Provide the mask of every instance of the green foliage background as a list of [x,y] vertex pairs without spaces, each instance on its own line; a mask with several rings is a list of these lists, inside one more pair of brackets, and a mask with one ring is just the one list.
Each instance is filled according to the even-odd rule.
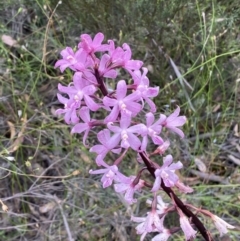
[[[80,136],[70,136],[69,129],[62,120],[55,117],[53,113],[60,106],[56,99],[58,81],[67,85],[71,79],[70,71],[63,75],[53,68],[61,50],[67,46],[76,46],[82,33],[94,34],[100,31],[104,33],[106,39],[114,39],[117,44],[129,43],[132,49],[134,59],[141,59],[150,70],[149,77],[152,84],[160,86],[161,90],[159,97],[155,100],[160,112],[168,113],[180,104],[183,115],[187,115],[188,121],[184,128],[186,136],[184,140],[173,140],[172,153],[176,160],[180,160],[187,166],[181,173],[182,181],[195,188],[195,193],[181,198],[196,205],[208,209],[237,227],[227,238],[235,241],[239,240],[239,184],[240,180],[239,167],[240,163],[239,130],[239,107],[240,31],[240,10],[238,0],[205,0],[201,1],[177,0],[131,0],[117,1],[105,0],[100,1],[86,0],[63,1],[57,7],[57,1],[31,0],[7,1],[0,2],[0,34],[10,36],[17,41],[17,46],[10,46],[1,40],[0,44],[0,172],[1,176],[0,197],[10,210],[8,214],[1,212],[0,240],[68,240],[70,232],[74,240],[138,240],[134,227],[130,220],[130,214],[143,215],[146,211],[145,199],[149,193],[144,191],[139,203],[130,208],[110,189],[102,190],[98,177],[89,177],[88,170],[95,167],[94,158],[81,144]],[[182,81],[178,79],[170,62],[170,56],[192,90]],[[203,220],[216,239],[221,240],[212,224],[208,220]],[[125,163],[126,168],[137,170],[136,163]],[[176,217],[172,216],[167,221],[167,225],[174,226]],[[202,174],[198,159],[206,168],[206,176]],[[182,240],[182,235],[176,236],[171,240]],[[9,161],[8,156],[13,156],[15,160]],[[150,236],[145,240],[151,240]]]

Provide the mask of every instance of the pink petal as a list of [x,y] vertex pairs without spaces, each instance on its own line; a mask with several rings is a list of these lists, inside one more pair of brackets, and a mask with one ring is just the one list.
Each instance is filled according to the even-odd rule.
[[128,188],[129,186],[129,184],[120,183],[118,184],[114,184],[114,190],[119,193],[125,192]]
[[170,231],[167,229],[163,229],[163,231],[157,235],[151,240],[154,241],[167,241],[168,239],[171,235]]
[[173,187],[175,184],[179,179],[177,175],[171,171],[166,171],[164,172],[168,174],[168,178],[164,178],[164,176],[162,176],[162,178],[164,182],[164,184],[168,187]]
[[92,174],[102,174],[108,171],[107,169],[99,169],[97,170],[89,170],[89,173]]
[[109,165],[106,163],[105,163],[103,159],[101,160],[99,160],[98,165],[101,166],[108,168],[109,168]]
[[164,114],[160,114],[160,118],[159,119],[156,123],[161,124],[159,125],[164,125],[167,118]]
[[167,119],[168,122],[170,122],[174,120],[175,118],[179,116],[180,111],[180,107],[178,105],[174,112],[170,115],[169,116]]
[[77,124],[72,128],[71,133],[82,133],[82,132],[87,130],[89,127],[89,125],[85,123],[79,123]]
[[136,203],[137,201],[138,200],[133,198],[135,190],[133,188],[129,188],[126,192],[124,197],[126,201],[130,204]]
[[116,154],[120,154],[121,150],[121,148],[116,148],[118,149],[112,149],[111,151]]
[[97,137],[101,144],[102,143],[103,145],[107,145],[105,144],[109,141],[110,137],[110,131],[107,129],[105,129],[101,131],[97,134]]
[[110,187],[108,186],[112,185],[114,177],[114,172],[113,174],[110,170],[108,173],[104,175],[101,179],[101,181],[103,184],[103,188]]
[[60,53],[63,58],[67,58],[69,55],[74,56],[74,52],[72,48],[70,47],[66,47],[65,49],[60,52]]
[[95,75],[92,73],[88,71],[84,71],[84,73],[83,78],[85,82],[86,80],[86,85],[88,85],[90,83],[96,85],[97,85],[97,81]]
[[194,230],[191,225],[189,221],[186,216],[181,216],[180,219],[180,226],[182,229],[184,233],[186,240],[189,240],[194,239],[197,233],[198,232]]
[[115,105],[111,111],[111,113],[105,118],[104,122],[106,123],[110,122],[114,122],[117,118],[119,114],[119,109],[118,105]]
[[71,116],[71,122],[74,124],[80,121],[79,120],[79,119],[77,115],[76,110],[73,110]]
[[151,112],[155,113],[156,111],[156,106],[154,102],[150,99],[149,98],[145,98],[146,103],[147,102],[151,109],[150,108]]
[[132,126],[128,128],[128,132],[140,134],[143,134],[147,132],[147,127],[143,124],[138,124],[133,126]]
[[66,67],[64,69],[68,67],[70,65],[68,61],[65,59],[61,59],[59,60],[55,63],[54,68],[56,68],[62,65],[66,65]]
[[86,86],[86,81],[83,81],[82,78],[82,73],[80,72],[76,72],[73,77],[73,81],[74,85],[76,88],[76,89],[81,90]]
[[150,127],[154,121],[155,120],[154,115],[150,112],[151,113],[147,113],[146,116],[146,123],[147,127]]
[[127,103],[128,102],[132,102],[140,99],[141,97],[141,96],[138,91],[133,92],[132,94],[128,95],[124,98],[124,102]]
[[121,143],[121,147],[125,149],[128,149],[130,145],[128,141],[129,140],[122,140]]
[[157,120],[151,127],[151,129],[152,129],[158,134],[160,134],[162,129],[162,128],[161,124],[160,126]]
[[82,66],[84,66],[88,55],[88,53],[82,49],[80,49],[76,51],[75,56],[75,57],[79,63],[81,63]]
[[131,122],[131,115],[127,113],[123,112],[125,113],[122,113],[120,123],[121,129],[127,129],[128,125],[129,126]]
[[175,185],[181,192],[186,193],[190,193],[194,191],[191,187],[185,185],[181,182],[179,181],[175,183]]
[[184,116],[180,116],[175,119],[171,121],[167,120],[167,123],[166,127],[177,126],[182,126],[186,121],[186,117]]
[[161,167],[166,167],[170,165],[171,164],[173,160],[172,155],[167,155],[167,156],[163,158],[163,166]]
[[89,108],[87,107],[82,107],[79,112],[79,114],[82,120],[87,123],[90,122],[90,117]]
[[101,164],[103,161],[103,160],[105,157],[107,153],[107,151],[102,152],[100,155],[98,155],[95,160],[95,161],[98,166],[101,166]]
[[115,44],[113,40],[108,40],[109,48],[109,54],[111,54],[115,49]]
[[82,90],[85,95],[93,95],[96,91],[97,90],[95,86],[93,85],[87,85],[89,86],[85,86]]
[[76,94],[76,89],[72,88],[74,87],[68,86],[64,86],[59,83],[58,86],[58,90],[63,93],[72,94]]
[[109,65],[110,63],[109,59],[110,61],[110,56],[108,54],[104,54],[101,58],[99,66],[99,73],[100,71],[103,75],[104,74],[107,67],[108,67],[107,64]]
[[148,142],[148,137],[146,136],[144,136],[142,142],[141,147],[141,151],[146,151],[146,149]]
[[154,218],[154,224],[159,232],[162,232],[163,228],[163,220],[165,219],[161,218],[161,220],[156,212],[156,216],[155,214],[153,220]]
[[179,160],[177,163],[173,163],[169,166],[169,170],[175,170],[180,169],[184,166],[183,165]]
[[115,70],[110,70],[106,72],[103,76],[107,78],[110,78],[115,79],[117,76],[117,71]]
[[99,105],[94,102],[92,98],[87,95],[84,95],[84,99],[87,106],[88,106],[91,111],[95,111],[99,109],[101,107]]
[[154,192],[158,191],[160,187],[161,183],[161,179],[158,175],[157,177],[156,174],[156,170],[155,172],[155,176],[156,176],[154,184],[152,190],[150,191]]
[[54,114],[56,115],[60,115],[66,113],[66,109],[57,109]]
[[184,138],[184,134],[183,131],[178,128],[174,127],[172,127],[168,128],[177,134],[182,138]]
[[122,57],[124,53],[124,52],[121,47],[117,47],[111,54],[111,57],[114,62],[118,62],[122,63],[123,62]]
[[141,143],[137,136],[133,135],[135,134],[129,133],[128,134],[128,140],[131,147],[133,149],[137,151],[138,151],[140,146],[141,146]]
[[86,144],[86,140],[88,136],[90,129],[87,129],[84,134],[83,138],[83,142],[84,146],[88,146]]
[[118,102],[116,99],[107,97],[106,95],[103,99],[103,104],[106,106],[115,106]]
[[143,63],[142,61],[136,60],[131,60],[127,61],[127,62],[124,67],[127,69],[134,70],[138,70],[142,67]]
[[73,124],[78,122],[79,120],[79,119],[76,114],[76,110],[71,110],[67,111],[64,117],[65,122],[68,124],[70,124],[71,121]]
[[122,129],[118,126],[112,125],[112,123],[108,123],[107,126],[109,129],[110,130],[115,133],[121,133]]
[[102,42],[104,38],[104,35],[100,32],[96,34],[94,38],[92,43],[94,46],[98,46],[101,45]]
[[105,149],[106,151],[106,148],[102,145],[96,145],[92,147],[91,147],[89,151],[92,152],[94,152],[98,154],[102,153]]
[[162,145],[164,143],[163,139],[159,136],[152,136],[152,140],[155,145]]
[[89,44],[91,44],[92,43],[92,39],[90,35],[86,34],[82,34],[80,37],[81,40],[88,43]]
[[134,85],[138,86],[141,82],[141,71],[140,70],[136,70],[132,72],[131,73],[132,76],[134,81]]
[[117,97],[118,100],[122,100],[126,95],[127,91],[127,86],[125,81],[124,80],[120,80],[117,85],[116,93]]
[[132,55],[130,47],[128,44],[124,43],[123,46],[124,51],[125,49],[124,55],[124,59],[125,61],[130,60]]
[[110,148],[108,149],[112,149],[116,147],[119,143],[121,139],[121,138],[120,134],[116,133],[118,134],[114,134],[109,140],[107,144],[107,146]]
[[127,109],[132,112],[132,113],[134,116],[140,112],[142,108],[143,107],[139,104],[134,102],[128,102],[127,105]]
[[158,95],[159,91],[159,87],[149,87],[147,91],[147,96],[150,97],[156,97]]
[[66,98],[61,95],[62,94],[57,93],[57,97],[60,103],[61,102],[63,104],[68,104],[66,103],[70,100]]
[[109,45],[105,44],[103,44],[99,46],[95,49],[94,53],[95,52],[99,52],[108,51],[109,49]]

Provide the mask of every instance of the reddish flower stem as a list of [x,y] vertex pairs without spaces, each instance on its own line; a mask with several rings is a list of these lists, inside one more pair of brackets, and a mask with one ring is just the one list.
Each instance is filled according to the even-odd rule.
[[97,68],[95,68],[95,73],[94,73],[96,78],[99,85],[99,88],[104,96],[107,96],[108,95],[108,91],[107,90],[104,82],[102,77],[100,77],[99,72]]

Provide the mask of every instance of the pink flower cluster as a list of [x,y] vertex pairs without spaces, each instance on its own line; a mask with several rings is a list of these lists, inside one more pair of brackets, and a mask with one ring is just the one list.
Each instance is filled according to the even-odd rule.
[[[156,115],[157,108],[153,101],[159,92],[159,87],[150,87],[147,75],[148,69],[143,67],[143,62],[139,60],[133,60],[131,50],[128,44],[124,43],[121,47],[115,47],[113,39],[103,44],[104,36],[101,32],[92,39],[88,34],[82,34],[76,51],[69,47],[61,51],[62,59],[56,62],[55,67],[59,67],[62,73],[67,67],[74,72],[72,81],[68,86],[58,85],[58,90],[62,93],[57,95],[59,102],[65,106],[55,112],[64,116],[65,122],[73,127],[71,133],[83,133],[83,145],[89,146],[87,138],[90,132],[95,133],[96,137],[95,145],[90,146],[90,151],[96,153],[96,163],[99,169],[95,170],[90,170],[90,174],[100,174],[103,188],[113,185],[116,192],[123,195],[127,203],[132,204],[136,202],[140,192],[144,187],[153,193],[152,210],[144,217],[132,217],[132,221],[141,222],[137,227],[137,233],[141,235],[141,241],[149,233],[157,233],[153,241],[166,240],[172,235],[180,230],[184,232],[187,241],[196,236],[196,232],[191,225],[196,223],[190,221],[191,214],[173,192],[171,188],[176,188],[181,192],[193,192],[191,188],[181,183],[175,171],[184,167],[180,161],[174,163],[171,154],[161,158],[170,145],[170,141],[163,138],[162,132],[171,131],[183,138],[184,134],[180,128],[186,121],[186,116],[179,116],[181,109],[177,106],[173,113],[167,116],[163,114]],[[134,176],[126,176],[121,169],[121,163],[126,159],[126,154],[131,151],[135,154],[136,160],[143,159],[139,162],[146,165]],[[172,212],[174,209],[179,215],[180,227],[170,229],[164,228],[164,219],[168,212]],[[173,207],[168,207],[157,194],[160,190],[165,191],[173,201]],[[143,171],[149,171],[155,179],[150,187],[142,177]],[[109,163],[107,156],[111,152],[118,157],[113,163]],[[120,75],[122,68],[129,76],[127,80],[121,79]],[[93,119],[93,112],[98,112],[97,116],[102,116],[102,119]],[[154,145],[156,150],[150,153]],[[200,224],[199,231],[204,228]],[[154,157],[156,161],[151,160]]]

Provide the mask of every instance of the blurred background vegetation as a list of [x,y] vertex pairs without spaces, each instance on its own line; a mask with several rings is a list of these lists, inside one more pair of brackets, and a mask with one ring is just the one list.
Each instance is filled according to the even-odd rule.
[[[184,128],[186,136],[184,140],[172,140],[173,144],[171,151],[175,160],[180,160],[187,166],[180,174],[182,181],[194,188],[196,193],[181,198],[209,210],[236,226],[235,230],[221,239],[212,224],[207,220],[202,220],[217,240],[240,240],[240,171],[239,113],[240,47],[240,9],[238,0],[151,0],[115,0],[75,0],[69,1],[63,0],[61,4],[53,0],[7,0],[0,3],[0,175],[0,198],[9,209],[8,213],[0,212],[0,240],[35,240],[39,241],[52,240],[90,240],[140,240],[130,219],[131,212],[136,216],[146,214],[145,202],[148,192],[142,192],[139,203],[128,208],[121,198],[110,189],[102,190],[98,177],[91,178],[87,171],[91,168],[95,169],[94,158],[81,144],[81,137],[70,135],[68,126],[53,114],[60,105],[56,98],[58,82],[69,83],[71,76],[70,70],[63,75],[53,68],[61,50],[67,46],[76,46],[82,33],[95,34],[100,31],[105,34],[105,40],[113,38],[119,46],[126,42],[131,46],[134,59],[142,59],[149,70],[149,78],[152,85],[160,86],[160,96],[155,100],[160,112],[170,113],[178,104],[183,114],[187,116],[188,121]],[[174,226],[176,218],[172,216],[166,220],[168,225]],[[126,167],[138,170],[134,163],[125,163]],[[183,235],[176,236],[171,240],[183,240]],[[176,68],[181,72],[182,76],[177,79]],[[145,240],[151,240],[150,234]]]

